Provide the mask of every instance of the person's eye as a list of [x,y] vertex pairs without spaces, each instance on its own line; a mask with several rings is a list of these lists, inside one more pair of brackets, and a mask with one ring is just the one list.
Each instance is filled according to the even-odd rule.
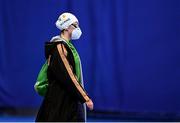
[[78,26],[79,25],[72,24],[73,27],[77,28]]

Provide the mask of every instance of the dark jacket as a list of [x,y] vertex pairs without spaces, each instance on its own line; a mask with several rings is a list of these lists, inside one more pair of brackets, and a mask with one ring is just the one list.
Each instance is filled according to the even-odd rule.
[[[48,76],[49,84],[48,89],[38,113],[36,118],[36,122],[40,122],[47,121],[49,122],[54,121],[65,121],[63,122],[70,121],[81,121],[81,122],[85,120],[84,113],[83,103],[87,101],[89,98],[87,94],[81,85],[74,82],[76,78],[74,72],[75,74],[75,68],[73,55],[71,51],[65,43],[61,42],[57,41],[59,42],[50,42],[46,43],[45,48],[45,55],[48,60],[49,55],[50,57],[50,63],[48,69]],[[61,47],[63,52],[63,54],[65,50],[67,54],[63,58],[60,54],[61,51],[58,50],[58,45],[60,49]],[[73,74],[69,74],[69,71],[72,71]],[[68,66],[64,61],[68,61],[66,63],[68,62]]]

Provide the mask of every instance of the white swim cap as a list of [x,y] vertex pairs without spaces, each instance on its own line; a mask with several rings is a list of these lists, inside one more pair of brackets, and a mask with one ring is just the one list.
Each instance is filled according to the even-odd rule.
[[72,24],[75,22],[78,22],[78,20],[73,14],[69,13],[65,13],[61,14],[56,22],[56,27],[61,30],[66,29]]

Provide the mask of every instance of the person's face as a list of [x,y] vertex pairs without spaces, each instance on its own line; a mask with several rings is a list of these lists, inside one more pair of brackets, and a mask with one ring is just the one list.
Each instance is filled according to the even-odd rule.
[[79,27],[79,23],[77,22],[76,22],[72,24],[67,28],[69,29],[67,29],[70,35],[72,34],[72,32],[74,29]]

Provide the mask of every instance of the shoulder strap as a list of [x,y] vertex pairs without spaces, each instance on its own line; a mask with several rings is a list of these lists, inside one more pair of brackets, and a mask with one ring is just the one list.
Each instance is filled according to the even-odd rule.
[[47,62],[47,63],[49,67],[51,55],[49,55]]

